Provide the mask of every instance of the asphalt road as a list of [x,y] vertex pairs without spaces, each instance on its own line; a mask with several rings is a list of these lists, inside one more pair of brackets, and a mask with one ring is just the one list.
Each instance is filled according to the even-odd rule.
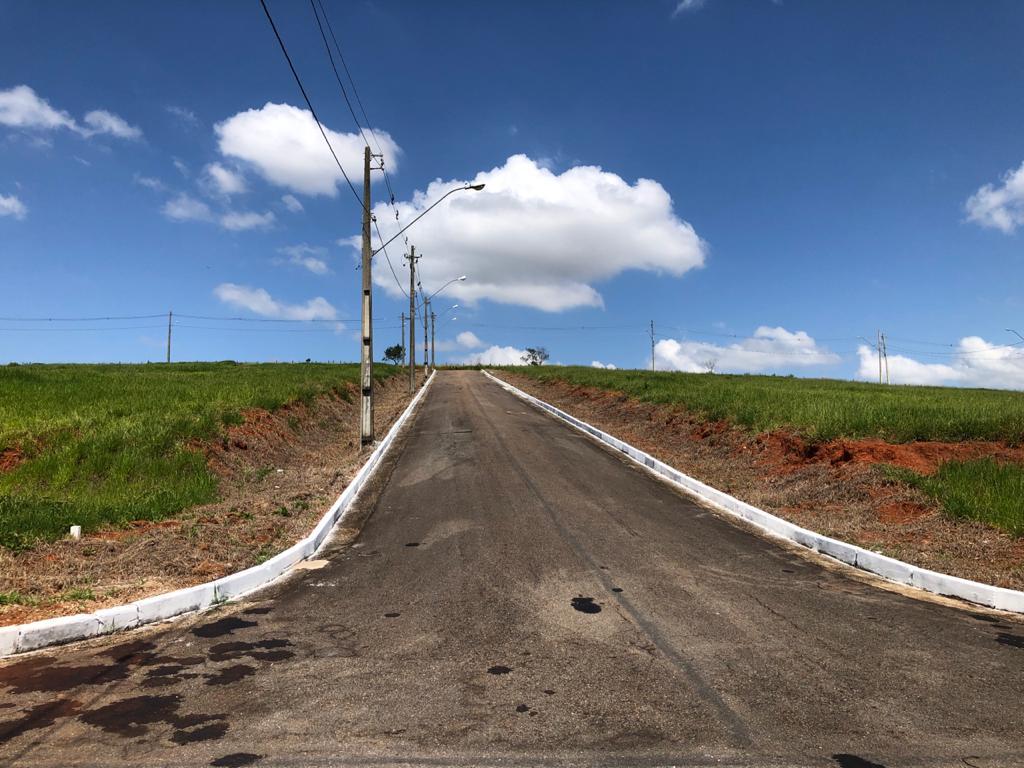
[[355,544],[332,544],[324,568],[302,571],[246,602],[168,625],[21,658],[0,665],[0,766],[582,765],[837,766],[848,768],[915,766],[1024,767],[1024,624],[994,613],[954,608],[880,589],[738,528],[576,432],[514,398],[477,372],[441,372],[412,423],[356,508],[365,528]]

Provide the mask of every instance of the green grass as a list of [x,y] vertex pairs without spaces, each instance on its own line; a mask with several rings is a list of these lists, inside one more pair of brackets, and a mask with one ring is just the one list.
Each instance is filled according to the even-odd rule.
[[945,513],[953,517],[970,519],[992,524],[1018,537],[1024,534],[1024,467],[1012,464],[1001,464],[990,459],[972,461],[951,461],[943,463],[934,475],[926,476],[898,468],[889,468],[890,475],[920,489],[940,502]]
[[[203,454],[186,448],[192,442],[218,438],[225,425],[241,423],[243,410],[255,407],[273,410],[295,400],[311,403],[318,394],[333,391],[349,398],[347,384],[358,382],[358,365],[197,363],[162,365],[29,365],[0,367],[0,451],[16,447],[27,459],[10,472],[0,473],[0,545],[12,548],[30,546],[34,540],[59,538],[72,524],[81,524],[86,532],[111,523],[165,518],[193,505],[215,501],[218,482],[207,468]],[[393,366],[375,366],[375,377],[386,378],[394,373]]]
[[509,369],[542,381],[559,380],[590,387],[619,391],[642,401],[680,405],[705,419],[729,421],[757,432],[790,427],[814,442],[843,437],[853,438],[876,437],[893,442],[932,440],[953,442],[971,439],[1002,440],[1014,445],[1024,442],[1024,393],[992,390],[910,386],[890,386],[848,381],[748,375],[700,374],[546,366]]

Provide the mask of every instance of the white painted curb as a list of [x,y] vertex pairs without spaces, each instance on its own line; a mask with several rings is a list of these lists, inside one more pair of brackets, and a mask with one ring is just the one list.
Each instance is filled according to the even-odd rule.
[[353,479],[307,537],[261,564],[207,583],[142,599],[132,603],[100,610],[93,613],[59,617],[25,624],[0,627],[0,657],[83,639],[164,620],[232,599],[266,586],[287,573],[294,565],[316,553],[328,539],[336,524],[342,520],[426,392],[434,378],[433,373],[376,447]]
[[770,535],[793,542],[819,553],[900,584],[1006,611],[1024,613],[1024,592],[997,587],[940,573],[909,564],[851,544],[817,534],[764,511],[703,483],[681,472],[617,438],[551,405],[522,391],[483,370],[485,375],[513,394],[541,409],[545,410],[594,438],[615,448],[651,472],[669,481],[728,514],[746,520]]

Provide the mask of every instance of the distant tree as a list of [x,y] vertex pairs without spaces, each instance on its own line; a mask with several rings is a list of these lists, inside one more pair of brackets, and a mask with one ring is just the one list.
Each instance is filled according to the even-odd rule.
[[405,354],[405,348],[401,345],[393,345],[385,349],[384,359],[393,363],[394,364],[399,364],[404,360]]
[[546,349],[542,347],[536,348],[527,348],[524,355],[522,357],[522,361],[527,364],[533,366],[539,366],[544,364],[549,358],[549,354]]
[[715,369],[717,365],[717,359],[710,358],[703,361],[701,365],[707,373],[714,373]]

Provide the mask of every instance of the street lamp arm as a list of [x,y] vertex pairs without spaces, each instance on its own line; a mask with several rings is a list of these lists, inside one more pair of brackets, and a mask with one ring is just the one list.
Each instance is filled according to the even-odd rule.
[[485,184],[478,184],[474,185],[468,184],[450,190],[442,196],[412,220],[387,241],[381,244],[381,246],[373,251],[373,256],[383,250],[386,246],[394,241],[419,220],[446,198],[452,194],[459,191],[470,190],[478,191],[484,188]]

